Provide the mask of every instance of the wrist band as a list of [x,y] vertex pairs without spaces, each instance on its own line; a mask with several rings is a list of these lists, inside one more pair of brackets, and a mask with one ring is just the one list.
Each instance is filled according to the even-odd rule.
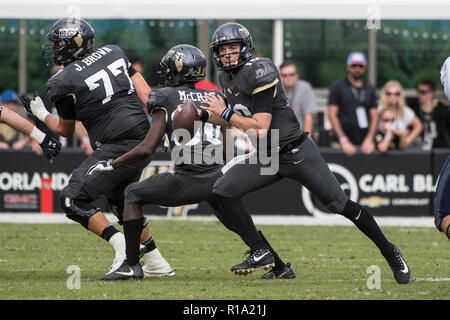
[[229,108],[225,109],[222,113],[221,116],[224,120],[229,121],[231,117],[234,113],[233,109]]
[[205,110],[202,110],[202,113],[200,119],[203,122],[207,122],[210,116],[210,115],[209,111]]
[[384,140],[389,140],[393,137],[392,136],[391,134],[387,134],[384,136]]
[[45,123],[45,120],[46,116],[50,114],[43,103],[41,98],[38,95],[35,99],[30,102],[30,106],[33,114],[40,120]]
[[34,126],[32,131],[31,132],[29,136],[30,138],[36,141],[40,144],[42,143],[45,138],[46,135],[35,126]]
[[82,142],[88,142],[89,144],[90,140],[88,136],[84,136],[83,138],[82,136],[82,140],[81,138]]
[[342,144],[348,141],[348,140],[347,136],[343,136],[339,139],[339,143]]

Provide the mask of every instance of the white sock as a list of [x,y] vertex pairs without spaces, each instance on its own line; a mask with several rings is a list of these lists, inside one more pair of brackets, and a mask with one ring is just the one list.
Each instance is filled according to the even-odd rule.
[[121,256],[125,256],[125,239],[124,235],[120,232],[118,232],[112,236],[108,242],[109,242],[114,249],[116,253],[116,256],[121,255]]

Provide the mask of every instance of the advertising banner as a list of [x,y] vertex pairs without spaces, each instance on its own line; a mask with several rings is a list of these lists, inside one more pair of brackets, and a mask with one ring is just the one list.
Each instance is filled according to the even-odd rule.
[[[331,149],[321,149],[321,153],[343,189],[351,199],[365,206],[376,216],[427,216],[432,215],[435,187],[440,170],[450,153],[448,149],[438,149],[432,152],[416,151],[391,151],[387,154],[376,153],[371,155],[357,154],[350,157],[340,151]],[[86,159],[86,155],[78,149],[66,148],[53,164],[29,151],[21,150],[5,150],[0,153],[0,213],[9,212],[29,212],[47,214],[62,212],[59,202],[59,193],[69,181],[71,171],[77,167]],[[283,215],[306,215],[321,216],[330,212],[309,191],[296,181],[289,179],[284,179],[276,183],[245,196],[243,200],[252,214]],[[168,208],[152,205],[144,205],[144,213],[149,214],[174,216],[195,215],[211,215],[214,211],[203,201],[202,203],[173,208]],[[152,162],[143,171],[141,179],[157,173],[166,172],[173,169],[170,159],[170,153],[155,153]],[[103,198],[96,201],[96,205],[110,212],[107,202]]]

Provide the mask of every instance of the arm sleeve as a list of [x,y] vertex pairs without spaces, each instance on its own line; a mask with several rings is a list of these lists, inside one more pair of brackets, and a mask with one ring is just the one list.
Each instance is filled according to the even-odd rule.
[[135,74],[137,73],[136,69],[130,64],[129,68],[128,69],[128,73],[130,78]]
[[62,98],[56,101],[55,104],[58,114],[60,117],[66,120],[75,120],[76,116],[74,112],[74,100],[72,95],[68,95],[68,96]]
[[252,112],[253,114],[258,113],[271,113],[272,115],[273,105],[273,96],[275,88],[273,86],[268,88],[253,95],[251,99],[251,106]]
[[444,63],[441,69],[441,82],[443,86],[445,94],[450,101],[450,57],[448,57]]

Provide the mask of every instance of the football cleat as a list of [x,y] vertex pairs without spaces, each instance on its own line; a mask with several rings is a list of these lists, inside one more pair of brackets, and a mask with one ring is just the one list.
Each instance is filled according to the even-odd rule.
[[269,249],[262,248],[264,249],[259,249],[251,251],[251,250],[247,251],[246,254],[250,254],[248,258],[241,263],[232,267],[231,271],[238,275],[246,275],[255,271],[261,269],[267,270],[275,266],[275,261]]
[[116,255],[115,259],[114,259],[112,264],[107,274],[108,274],[114,271],[120,267],[125,259],[126,259],[126,256],[124,255]]
[[263,279],[292,279],[296,277],[296,276],[293,269],[292,270],[291,265],[289,262],[281,268],[277,268],[275,267],[271,270],[262,276],[260,277]]
[[167,261],[163,258],[158,249],[155,249],[150,252],[144,254],[145,261],[145,265],[143,267],[144,277],[155,277],[174,276],[175,274],[174,270],[171,267]]
[[403,258],[400,251],[398,247],[393,244],[391,244],[387,249],[380,253],[384,256],[393,272],[394,277],[399,284],[406,284],[409,282],[410,274],[410,270],[407,264]]
[[127,260],[124,260],[121,266],[117,269],[116,270],[101,277],[100,280],[110,281],[119,280],[123,280],[134,279],[139,280],[143,278],[143,271],[141,266],[139,263],[135,265],[132,266],[128,264]]

